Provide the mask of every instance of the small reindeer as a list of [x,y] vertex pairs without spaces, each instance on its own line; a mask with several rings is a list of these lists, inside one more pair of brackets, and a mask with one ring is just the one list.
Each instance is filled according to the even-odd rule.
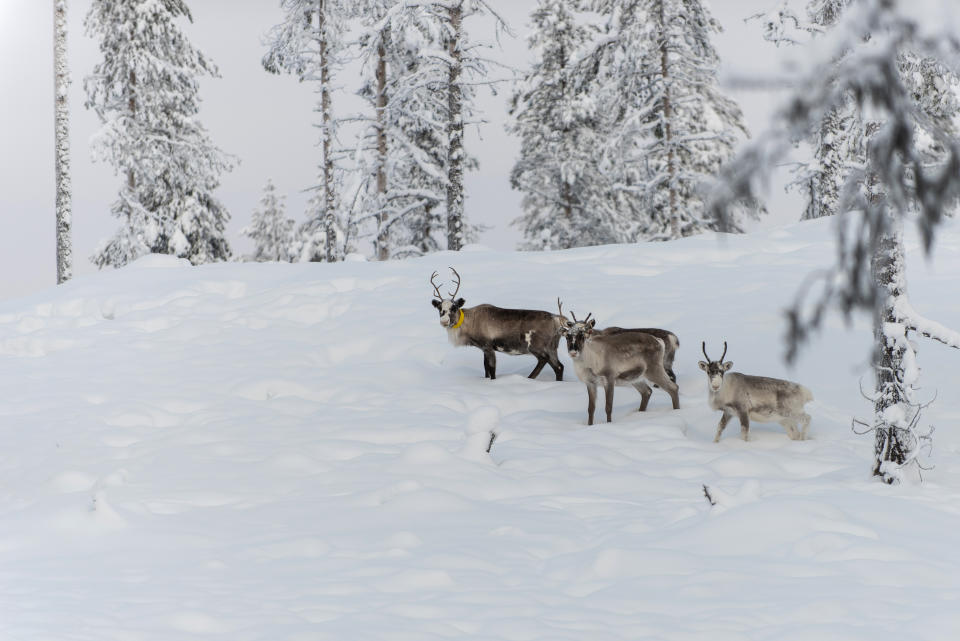
[[724,429],[731,418],[737,416],[741,425],[742,440],[748,441],[750,420],[761,422],[777,422],[785,428],[790,439],[805,440],[811,418],[804,410],[804,405],[813,399],[813,395],[806,387],[786,380],[741,374],[736,372],[727,373],[732,366],[733,362],[723,362],[728,345],[724,341],[724,352],[719,360],[713,361],[707,356],[704,341],[702,347],[706,361],[699,361],[699,367],[707,373],[709,383],[708,396],[710,407],[715,410],[722,410],[723,414],[719,423],[714,442],[718,442]]
[[552,367],[558,381],[563,380],[564,367],[556,353],[559,342],[561,321],[550,312],[533,310],[506,309],[487,304],[466,308],[464,298],[456,298],[460,285],[460,277],[457,271],[451,267],[456,280],[456,288],[445,300],[434,280],[438,273],[433,273],[430,280],[435,292],[432,304],[440,312],[440,325],[446,328],[450,342],[456,346],[471,346],[479,348],[483,352],[485,378],[496,379],[496,351],[511,354],[533,354],[538,362],[528,378],[536,378],[547,363]]
[[674,409],[679,409],[679,390],[664,368],[665,344],[663,340],[648,333],[628,331],[623,331],[604,334],[594,330],[595,320],[590,319],[591,313],[582,321],[578,321],[572,311],[573,322],[564,317],[559,299],[558,307],[563,323],[561,333],[566,337],[568,350],[573,361],[577,375],[586,386],[588,395],[588,426],[593,424],[596,401],[597,385],[603,385],[605,393],[605,407],[607,422],[612,422],[614,386],[633,386],[641,395],[640,411],[646,410],[652,391],[644,379],[664,389],[670,395]]

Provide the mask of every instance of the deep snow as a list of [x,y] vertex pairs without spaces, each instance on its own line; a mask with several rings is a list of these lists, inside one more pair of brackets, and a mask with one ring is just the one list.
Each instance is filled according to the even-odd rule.
[[[869,478],[871,439],[851,433],[850,417],[870,415],[857,384],[869,387],[869,323],[861,317],[849,331],[838,317],[814,340],[792,372],[782,365],[782,314],[804,278],[834,255],[828,220],[745,236],[525,254],[472,249],[401,262],[323,265],[231,264],[193,268],[159,256],[0,306],[0,348],[4,394],[0,419],[0,640],[301,639],[315,641],[470,639],[542,640],[743,639],[810,640],[956,639],[960,628],[960,433],[960,353],[918,338],[924,395],[940,392],[924,421],[938,426],[925,480],[889,488]],[[555,382],[548,368],[536,382],[526,379],[533,357],[499,355],[497,381],[484,380],[480,351],[449,346],[430,301],[429,273],[452,264],[461,272],[467,305],[483,302],[554,310],[557,295],[579,315],[591,312],[604,324],[666,326],[681,337],[676,366],[683,410],[671,411],[667,395],[656,389],[647,414],[636,413],[640,396],[627,387],[616,389],[614,423],[586,427],[586,394],[561,346],[567,381]],[[707,409],[705,376],[697,367],[702,339],[717,356],[725,339],[736,371],[793,378],[813,390],[811,441],[791,442],[778,425],[754,424],[747,444],[733,421],[719,444],[711,442],[720,415]],[[950,326],[960,327],[960,226],[952,222],[928,265],[912,240],[910,289],[918,312]],[[712,509],[701,492],[705,482],[719,502]],[[490,455],[484,453],[491,429],[499,434]]]

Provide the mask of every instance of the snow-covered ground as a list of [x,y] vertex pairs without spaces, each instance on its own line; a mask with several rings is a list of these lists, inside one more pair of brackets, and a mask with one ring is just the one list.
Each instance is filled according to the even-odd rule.
[[[869,478],[871,439],[850,432],[851,415],[870,416],[857,381],[869,388],[869,324],[860,318],[851,332],[838,318],[809,347],[793,372],[782,365],[782,310],[807,274],[833,256],[828,221],[738,237],[698,237],[677,242],[524,254],[476,249],[403,262],[290,265],[231,264],[192,268],[159,256],[0,306],[0,452],[0,639],[17,641],[227,639],[338,641],[463,639],[546,640],[831,640],[956,639],[960,631],[960,395],[960,353],[932,343],[919,344],[925,394],[940,393],[924,420],[936,425],[935,449],[923,482],[889,488]],[[499,355],[497,381],[484,380],[480,351],[449,346],[431,302],[430,274],[453,264],[461,272],[466,302],[554,309],[557,295],[579,315],[593,312],[601,324],[664,326],[682,340],[676,363],[683,409],[671,411],[667,395],[656,389],[648,413],[638,414],[639,396],[629,388],[616,389],[615,423],[586,427],[586,396],[564,352],[567,381],[527,380],[533,357]],[[726,339],[735,370],[798,379],[815,393],[810,441],[792,442],[778,425],[755,424],[747,444],[734,421],[719,444],[711,442],[719,415],[706,407],[706,377],[697,367],[702,339],[716,356]],[[911,251],[913,303],[921,313],[949,325],[960,326],[960,225],[951,224],[930,264]],[[719,501],[712,509],[701,492],[705,482]],[[499,435],[489,456],[484,452],[491,428]]]

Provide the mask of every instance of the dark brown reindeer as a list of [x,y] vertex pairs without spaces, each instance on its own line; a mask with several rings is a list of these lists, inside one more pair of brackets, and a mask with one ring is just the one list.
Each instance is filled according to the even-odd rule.
[[460,277],[456,270],[450,267],[456,279],[456,289],[445,300],[434,280],[438,274],[434,272],[430,280],[435,292],[432,304],[439,312],[441,325],[447,330],[448,338],[453,345],[478,347],[483,353],[485,378],[496,379],[496,351],[511,354],[531,354],[537,358],[537,363],[528,378],[536,378],[547,363],[552,367],[558,381],[563,380],[564,367],[557,355],[560,333],[561,320],[550,312],[534,310],[506,309],[487,304],[465,308],[465,299],[456,297],[460,286]]
[[726,373],[732,368],[733,362],[723,362],[728,345],[724,341],[724,351],[720,359],[715,361],[708,356],[703,341],[702,348],[706,361],[700,361],[699,365],[708,375],[708,398],[711,409],[723,411],[714,440],[718,442],[729,420],[735,416],[740,420],[742,440],[748,440],[751,420],[762,422],[778,422],[785,428],[790,439],[805,440],[811,418],[804,410],[804,405],[814,398],[809,389],[796,383],[774,378],[746,375],[735,372]]
[[[572,313],[573,321],[566,319],[558,299],[558,307],[564,323],[561,332],[566,336],[568,350],[574,364],[577,375],[586,386],[588,395],[588,425],[592,425],[595,411],[597,386],[603,385],[605,393],[605,407],[607,422],[612,422],[614,386],[633,386],[641,395],[640,411],[645,411],[653,391],[645,380],[662,388],[670,395],[674,409],[679,409],[679,387],[671,380],[664,367],[665,344],[663,340],[648,333],[627,331],[604,334],[594,330],[595,321],[590,323],[590,314],[582,321],[578,321]],[[582,324],[582,331],[571,332],[578,324]]]

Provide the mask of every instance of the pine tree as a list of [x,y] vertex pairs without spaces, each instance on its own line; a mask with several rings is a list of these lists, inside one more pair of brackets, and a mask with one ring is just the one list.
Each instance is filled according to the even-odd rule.
[[598,151],[602,149],[600,124],[593,99],[585,89],[586,84],[579,75],[583,71],[575,63],[596,30],[586,26],[567,0],[541,0],[532,15],[533,30],[528,42],[536,57],[536,62],[519,84],[511,100],[509,131],[519,136],[521,143],[520,157],[511,171],[511,186],[523,193],[524,214],[513,223],[523,228],[526,249],[556,249],[616,242],[616,201],[608,198],[612,188],[602,167]]
[[107,159],[125,179],[111,212],[123,222],[115,237],[103,245],[92,259],[99,266],[121,266],[146,253],[165,253],[187,258],[194,264],[226,260],[231,252],[223,233],[229,214],[213,194],[222,172],[232,168],[232,160],[212,143],[197,117],[199,111],[198,76],[218,77],[217,69],[205,55],[193,48],[175,22],[179,18],[193,19],[183,0],[94,0],[84,23],[88,34],[98,39],[103,59],[85,80],[88,107],[95,110],[103,125],[94,144],[100,158]]
[[252,239],[255,244],[254,253],[247,259],[259,262],[275,261],[284,262],[291,262],[297,257],[294,247],[294,220],[286,218],[284,197],[278,197],[272,180],[268,180],[258,208],[252,214],[251,224],[242,230],[242,234]]
[[747,148],[726,170],[714,194],[712,208],[721,218],[730,202],[753,194],[755,184],[762,182],[795,141],[805,139],[821,129],[823,115],[843,106],[854,95],[858,111],[875,117],[865,133],[864,165],[851,169],[844,182],[838,213],[853,212],[846,225],[838,225],[839,260],[825,276],[822,291],[813,302],[802,295],[789,313],[788,359],[794,358],[802,342],[819,326],[829,306],[837,306],[848,315],[858,308],[871,311],[874,321],[876,391],[873,397],[874,418],[867,426],[875,435],[873,473],[889,484],[901,479],[903,467],[916,460],[930,436],[917,430],[921,408],[915,388],[919,373],[914,346],[909,339],[909,331],[960,349],[960,334],[922,317],[912,308],[907,293],[902,228],[904,219],[915,213],[927,253],[931,250],[939,223],[960,195],[960,140],[945,109],[942,118],[929,117],[933,105],[953,105],[958,91],[937,72],[960,67],[960,47],[953,34],[930,26],[922,30],[914,13],[893,0],[857,3],[844,14],[831,41],[833,66],[809,69],[790,85],[795,87],[775,126]]
[[56,241],[57,283],[63,283],[72,277],[72,254],[71,231],[72,222],[71,203],[72,197],[70,167],[68,91],[70,82],[67,64],[67,0],[54,0],[55,119],[55,163],[56,185]]
[[761,211],[753,204],[745,203],[724,220],[707,219],[699,189],[731,157],[738,138],[747,134],[740,107],[720,92],[717,79],[719,58],[710,38],[722,29],[701,0],[595,0],[593,8],[607,18],[606,33],[587,60],[596,70],[596,93],[601,101],[600,112],[611,116],[606,146],[612,167],[619,169],[617,188],[627,194],[631,203],[621,224],[628,238],[652,240],[683,237],[710,229],[721,231],[742,231],[747,217],[757,217]]
[[280,0],[281,9],[285,12],[285,20],[273,28],[268,35],[269,49],[262,59],[263,68],[272,73],[292,73],[301,81],[315,83],[318,102],[315,111],[319,114],[320,146],[321,150],[319,192],[321,205],[300,229],[303,245],[303,255],[307,260],[331,262],[342,258],[342,248],[338,247],[337,193],[341,187],[333,153],[337,127],[332,104],[332,72],[339,64],[339,56],[343,48],[344,17],[349,0]]

